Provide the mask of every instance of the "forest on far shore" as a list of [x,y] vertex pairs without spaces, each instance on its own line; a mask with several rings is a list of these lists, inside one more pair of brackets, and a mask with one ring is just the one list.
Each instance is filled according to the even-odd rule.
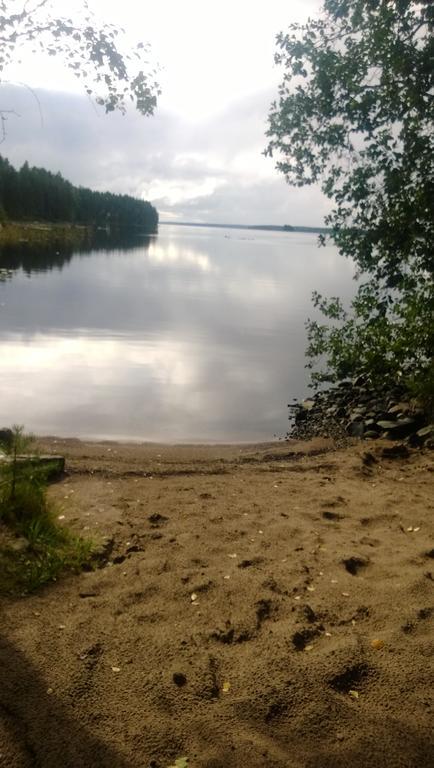
[[135,227],[147,233],[156,232],[158,227],[158,212],[150,203],[127,195],[114,194],[109,192],[98,192],[82,187],[76,187],[58,173],[54,174],[42,168],[30,167],[27,162],[17,171],[8,160],[0,156],[0,223],[8,220],[15,221],[25,221],[34,220],[52,222],[62,222],[115,228]]

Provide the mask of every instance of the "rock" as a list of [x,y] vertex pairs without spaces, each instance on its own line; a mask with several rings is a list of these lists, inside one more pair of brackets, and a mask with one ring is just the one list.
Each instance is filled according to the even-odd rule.
[[388,413],[391,414],[407,413],[409,412],[411,407],[409,403],[407,402],[401,402],[397,404],[388,409]]
[[399,418],[397,423],[399,428],[411,426],[412,427],[416,425],[416,421],[414,418],[410,417],[405,417],[403,418]]
[[391,421],[381,420],[376,423],[378,427],[382,429],[383,430],[391,430],[395,429],[398,425],[396,421]]
[[416,426],[415,420],[411,418],[404,418],[395,422],[383,420],[378,421],[377,424],[382,429],[386,431],[388,437],[392,439],[400,439],[409,436]]
[[434,424],[429,425],[422,428],[417,431],[417,436],[423,440],[426,438],[433,437],[434,435]]
[[309,398],[302,401],[301,406],[304,410],[309,411],[314,407],[315,403],[313,399],[312,399]]
[[345,408],[341,406],[342,407],[338,407],[335,414],[337,418],[341,418],[345,417],[346,413],[346,409]]
[[394,440],[408,438],[410,444],[427,446],[434,443],[434,429],[417,437],[416,431],[426,427],[426,417],[412,405],[408,392],[400,385],[393,386],[377,384],[374,388],[370,383],[366,375],[362,374],[351,382],[346,380],[331,388],[317,393],[303,402],[290,406],[290,418],[293,423],[287,437],[299,439],[307,439],[317,436],[330,437],[337,441],[346,441],[347,436],[372,439],[382,436]]
[[361,421],[363,420],[363,416],[361,412],[362,411],[356,410],[350,413],[349,421],[352,422],[356,422]]
[[350,436],[357,437],[362,437],[364,433],[364,421],[352,421],[347,426],[347,432]]

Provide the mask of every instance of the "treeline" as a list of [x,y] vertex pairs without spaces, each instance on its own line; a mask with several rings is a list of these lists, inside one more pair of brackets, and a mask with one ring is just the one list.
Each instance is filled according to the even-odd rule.
[[137,228],[148,233],[156,232],[158,225],[158,212],[150,203],[127,195],[119,195],[108,192],[97,192],[81,187],[76,187],[62,177],[60,173],[54,174],[42,168],[30,167],[27,162],[18,171],[4,158],[0,156],[0,220],[28,221],[33,220],[52,222],[63,222],[115,228]]

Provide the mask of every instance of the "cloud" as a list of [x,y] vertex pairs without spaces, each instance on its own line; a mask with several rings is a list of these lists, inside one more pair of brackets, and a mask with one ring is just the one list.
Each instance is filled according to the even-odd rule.
[[318,188],[291,189],[275,170],[273,161],[263,156],[267,115],[273,92],[267,89],[233,102],[217,115],[202,121],[188,121],[162,109],[152,118],[143,118],[136,114],[105,114],[84,96],[48,91],[2,86],[0,92],[0,106],[15,111],[8,120],[6,141],[0,147],[2,153],[18,166],[25,162],[61,173],[75,184],[97,189],[130,194],[152,200],[166,219],[224,223],[253,223],[321,225],[329,205]]

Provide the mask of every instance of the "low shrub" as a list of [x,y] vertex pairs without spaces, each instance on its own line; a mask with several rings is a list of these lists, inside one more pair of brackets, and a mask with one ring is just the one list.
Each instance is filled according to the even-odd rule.
[[54,581],[65,571],[79,571],[92,558],[93,542],[76,536],[57,522],[55,509],[47,497],[47,470],[28,460],[28,453],[34,442],[31,436],[25,435],[23,427],[15,426],[10,430],[5,430],[7,437],[0,444],[4,456],[0,464],[0,592],[30,592],[47,582]]

